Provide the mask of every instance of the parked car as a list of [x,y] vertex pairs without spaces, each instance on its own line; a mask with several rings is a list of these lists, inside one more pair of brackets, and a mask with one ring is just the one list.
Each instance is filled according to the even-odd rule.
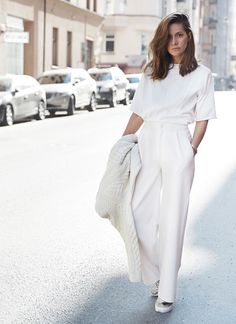
[[47,104],[47,109],[52,116],[55,115],[56,111],[67,111],[67,115],[73,115],[76,108],[82,108],[86,107],[90,112],[95,111],[96,107],[96,83],[90,76],[87,71],[81,68],[76,69],[74,68],[67,68],[65,69],[50,70],[43,73],[38,79],[39,82],[42,86],[46,92]]
[[128,79],[129,83],[128,91],[129,91],[131,101],[133,99],[135,92],[139,84],[141,77],[142,74],[140,73],[136,73],[138,74],[126,74],[126,78]]
[[129,83],[125,76],[125,75],[121,69],[117,67],[111,67],[109,68],[90,68],[88,71],[92,78],[96,81],[97,85],[97,94],[96,98],[98,104],[109,104],[110,107],[115,107],[117,104],[119,102],[126,105],[129,104],[129,98],[128,85]]
[[236,91],[236,77],[232,76],[228,77],[219,77],[216,73],[212,73],[212,74],[214,78],[214,87],[215,91]]
[[45,119],[46,109],[46,99],[45,92],[37,81],[33,77],[26,75],[11,75],[9,74],[4,76],[0,76],[0,124],[11,126],[14,122],[30,117],[34,117],[39,120]]

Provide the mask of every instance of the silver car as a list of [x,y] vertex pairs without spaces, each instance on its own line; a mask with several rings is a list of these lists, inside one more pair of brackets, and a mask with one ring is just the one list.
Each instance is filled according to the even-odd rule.
[[129,97],[128,86],[129,82],[125,76],[124,72],[118,67],[111,67],[107,68],[91,68],[87,71],[96,82],[97,86],[97,97],[96,97],[98,104],[109,104],[110,107],[115,107],[118,102],[128,106],[129,102]]
[[128,91],[130,95],[130,99],[132,100],[134,96],[136,90],[138,86],[141,79],[141,75],[142,75],[141,73],[138,73],[134,74],[126,74],[126,78],[127,78],[129,82]]
[[72,68],[67,68],[65,69],[61,69],[46,71],[37,79],[42,86],[46,92],[47,104],[47,109],[52,116],[55,115],[56,111],[66,111],[68,115],[73,115],[76,108],[81,108],[86,107],[88,111],[94,111],[96,108],[96,83],[90,76],[86,70],[79,68],[78,69]]
[[33,117],[39,120],[45,119],[46,109],[46,97],[45,92],[37,81],[33,77],[26,75],[10,75],[0,76],[0,124],[10,126],[15,122],[29,117]]

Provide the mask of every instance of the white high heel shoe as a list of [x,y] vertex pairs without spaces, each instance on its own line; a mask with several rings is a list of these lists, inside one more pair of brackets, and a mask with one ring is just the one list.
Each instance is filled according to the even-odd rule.
[[158,297],[155,303],[155,311],[158,312],[162,313],[166,313],[170,311],[174,308],[174,303],[167,302],[163,300],[159,297]]

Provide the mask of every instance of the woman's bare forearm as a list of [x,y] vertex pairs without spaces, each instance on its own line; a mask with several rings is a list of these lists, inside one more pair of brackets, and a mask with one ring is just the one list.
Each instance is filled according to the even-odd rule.
[[205,121],[197,121],[195,127],[192,142],[192,146],[197,149],[203,138],[205,134],[207,128],[208,122],[208,120],[203,120]]
[[134,113],[133,112],[129,120],[124,132],[122,136],[130,134],[132,134],[136,133],[139,128],[140,128],[143,123],[143,119],[141,117]]

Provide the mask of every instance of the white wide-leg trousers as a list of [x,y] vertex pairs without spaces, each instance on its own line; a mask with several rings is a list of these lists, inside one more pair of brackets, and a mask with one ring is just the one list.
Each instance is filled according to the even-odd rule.
[[159,294],[160,298],[168,302],[172,302],[176,300],[177,279],[181,261],[183,242],[188,209],[190,191],[194,174],[194,156],[191,144],[191,135],[187,125],[145,121],[139,135],[139,147],[142,164],[142,168],[136,180],[135,188],[132,200],[132,208],[137,234],[139,241],[142,275],[142,281],[149,286],[160,279],[159,290]]

